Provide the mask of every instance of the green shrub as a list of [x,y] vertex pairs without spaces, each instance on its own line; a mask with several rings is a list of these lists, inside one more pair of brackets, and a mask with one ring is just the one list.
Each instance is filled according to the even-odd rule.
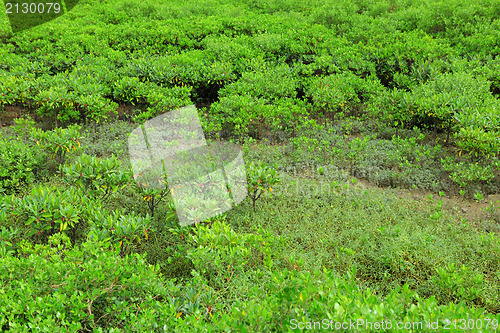
[[208,116],[209,121],[205,121],[205,128],[210,129],[223,129],[224,131],[241,138],[249,136],[258,139],[262,139],[266,130],[275,131],[285,131],[292,135],[294,135],[309,113],[304,102],[298,101],[288,98],[281,98],[270,104],[266,99],[254,97],[248,94],[230,95],[222,97],[218,102],[213,103]]
[[219,96],[222,97],[233,95],[249,95],[257,99],[260,98],[268,102],[276,101],[281,98],[295,98],[298,85],[298,80],[296,76],[296,70],[285,64],[284,65],[268,66],[257,71],[243,73],[241,78],[237,81],[228,85],[219,91]]
[[280,179],[278,175],[276,170],[262,163],[259,164],[253,163],[248,166],[247,173],[248,191],[252,200],[253,205],[253,209],[255,212],[255,205],[257,200],[264,194],[268,191],[272,195],[273,190],[272,187],[279,183]]
[[371,331],[377,328],[382,329],[389,331],[397,329],[396,322],[411,323],[415,330],[450,326],[464,318],[483,321],[490,329],[495,331],[498,327],[499,316],[485,313],[483,309],[466,308],[463,303],[456,304],[439,305],[434,297],[424,299],[404,285],[396,287],[382,300],[375,295],[372,290],[358,287],[355,282],[355,273],[348,272],[345,277],[339,278],[331,271],[300,272],[289,270],[269,273],[270,277],[263,280],[263,284],[253,288],[251,300],[237,303],[233,307],[233,320],[228,320],[226,325],[241,332],[260,331],[271,331],[292,332],[299,328],[314,331],[339,329],[343,328],[347,331]]
[[52,238],[52,244],[33,246],[26,242],[22,249],[23,255],[18,257],[3,257],[0,263],[1,268],[0,279],[6,286],[0,298],[0,304],[4,310],[0,316],[0,327],[7,330],[26,331],[33,327],[39,327],[46,332],[88,330],[130,330],[151,331],[169,324],[164,319],[175,316],[175,309],[168,305],[172,300],[171,294],[175,289],[163,284],[158,277],[155,267],[147,265],[143,255],[135,255],[122,258],[117,257],[117,251],[107,242],[88,241],[81,246],[71,247],[68,240]]
[[67,229],[75,229],[85,218],[86,209],[90,203],[88,199],[83,193],[72,188],[64,190],[39,186],[33,188],[30,193],[20,198],[15,196],[4,198],[11,210],[12,217],[25,228],[27,229],[27,235],[36,239],[45,239],[49,236]]
[[381,92],[383,88],[377,78],[369,77],[363,79],[349,72],[313,77],[307,86],[305,92],[306,96],[312,100],[314,110],[327,116],[334,120],[338,114],[340,119],[345,114],[358,114],[363,103],[368,103],[373,97]]
[[[13,244],[13,241],[17,235],[19,230],[12,227],[6,228],[2,227],[0,231],[0,258],[6,257],[14,254],[15,244]],[[2,220],[6,220],[6,213],[1,211],[0,212],[0,223]]]
[[36,128],[31,131],[31,135],[34,140],[44,151],[53,156],[53,157],[59,165],[63,165],[68,156],[81,150],[80,142],[79,141],[82,137],[80,134],[81,125],[72,125],[67,128],[55,128],[54,130],[46,131]]
[[487,183],[492,181],[495,177],[495,170],[500,169],[500,162],[497,160],[491,160],[489,164],[484,165],[483,163],[472,163],[470,162],[466,163],[462,161],[458,163],[453,161],[453,158],[450,157],[442,160],[444,171],[450,172],[450,178],[461,187],[464,188],[476,183]]
[[35,126],[35,121],[29,116],[25,116],[23,117],[15,118],[14,120],[14,124],[11,128],[13,132],[17,135],[17,139],[21,139],[22,141],[27,142],[30,137],[30,134],[32,130]]
[[135,186],[135,187],[141,195],[146,203],[150,211],[151,216],[154,217],[155,213],[161,204],[163,202],[167,202],[169,208],[172,212],[174,209],[172,198],[170,195],[171,191],[169,188],[165,189],[145,188],[141,186]]
[[45,157],[42,151],[37,147],[32,147],[20,140],[9,140],[0,136],[0,192],[7,194],[18,193],[24,186],[28,186],[34,183],[44,164]]
[[92,212],[89,223],[89,231],[87,238],[94,241],[110,241],[121,249],[120,256],[131,252],[134,247],[141,243],[143,239],[147,241],[149,237],[148,233],[154,230],[150,216],[142,217],[133,212],[128,214],[125,210],[114,211],[112,212],[101,208]]
[[58,120],[65,121],[75,120],[79,118],[79,114],[75,108],[75,94],[68,91],[68,88],[63,86],[53,86],[48,89],[39,92],[35,100],[39,107],[37,113],[41,116],[53,116],[55,125],[57,126]]
[[496,156],[500,156],[500,132],[495,130],[488,131],[485,126],[482,128],[476,125],[477,126],[469,126],[464,128],[460,128],[459,132],[455,135],[458,141],[457,146],[461,149],[468,152],[476,158],[484,158],[488,159]]
[[270,270],[273,266],[277,247],[279,247],[278,240],[270,234],[260,230],[255,233],[242,234],[236,232],[224,221],[217,220],[212,224],[205,226],[197,224],[192,233],[188,234],[187,242],[190,247],[187,251],[186,257],[192,261],[196,274],[200,274],[207,282],[209,286],[218,292],[221,299],[227,307],[231,307],[231,301],[235,299],[245,299],[250,295],[241,294],[241,290],[249,287],[250,283],[256,277],[251,273],[257,270]]
[[211,120],[213,122],[221,122],[224,130],[241,137],[246,136],[253,132],[258,132],[266,118],[265,115],[271,114],[272,106],[265,103],[265,100],[255,98],[247,94],[242,95],[236,95],[226,96],[220,99],[220,101],[212,105],[211,111],[214,115]]
[[64,166],[60,166],[60,171],[64,181],[71,185],[76,186],[80,189],[94,198],[94,200],[105,201],[114,193],[130,184],[131,180],[131,176],[130,172],[120,170],[121,166],[121,162],[113,155],[108,159],[97,158],[83,153],[75,162],[70,165]]

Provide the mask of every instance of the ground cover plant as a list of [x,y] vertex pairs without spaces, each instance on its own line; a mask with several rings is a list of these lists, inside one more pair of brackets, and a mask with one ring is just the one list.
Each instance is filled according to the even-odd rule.
[[[496,332],[500,321],[500,71],[498,37],[500,6],[496,1],[349,1],[311,0],[242,1],[238,0],[174,1],[84,0],[59,19],[13,34],[2,9],[0,16],[0,136],[0,310],[1,331],[94,332],[285,332],[305,329],[315,331],[338,322],[357,322],[344,331],[371,331],[368,322],[417,322],[409,331],[430,330],[434,322],[441,330],[462,331],[464,318],[471,331]],[[248,198],[227,212],[185,227],[179,225],[173,198],[174,188],[157,189],[138,186],[132,174],[127,145],[128,134],[141,124],[167,111],[195,104],[208,142],[224,141],[240,146],[245,156]],[[386,326],[381,331],[400,331]]]

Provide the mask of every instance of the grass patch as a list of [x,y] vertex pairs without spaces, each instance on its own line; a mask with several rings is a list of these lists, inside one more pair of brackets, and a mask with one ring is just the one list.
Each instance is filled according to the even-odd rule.
[[486,306],[489,311],[496,313],[500,310],[500,275],[497,270],[500,260],[500,239],[492,234],[482,233],[443,210],[439,199],[414,200],[398,198],[395,191],[376,189],[364,189],[346,182],[340,183],[322,183],[308,179],[307,184],[302,178],[286,177],[284,183],[276,188],[274,198],[269,198],[257,204],[257,212],[252,214],[248,200],[228,214],[231,224],[240,232],[249,231],[252,227],[261,226],[284,239],[285,248],[281,255],[286,258],[295,258],[295,263],[302,270],[313,271],[325,267],[341,274],[356,268],[359,282],[382,296],[398,286],[407,285],[424,297],[435,296],[442,304],[464,300],[471,305]]

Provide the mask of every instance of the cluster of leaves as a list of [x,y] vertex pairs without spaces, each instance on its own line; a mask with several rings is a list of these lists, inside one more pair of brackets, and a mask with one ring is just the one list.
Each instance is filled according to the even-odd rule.
[[110,241],[121,249],[120,254],[122,257],[126,252],[130,253],[133,246],[139,243],[143,240],[147,241],[149,237],[148,233],[152,230],[151,216],[147,215],[143,217],[133,212],[129,213],[123,210],[109,212],[107,209],[100,209],[93,212],[90,224],[90,229],[87,238],[96,241]]
[[98,158],[86,154],[82,154],[71,165],[60,166],[61,174],[66,182],[71,185],[78,187],[84,192],[92,196],[94,200],[105,201],[114,193],[130,184],[130,172],[126,171],[120,171],[121,161],[114,156],[106,159]]
[[50,131],[45,131],[38,128],[33,128],[31,132],[31,136],[36,144],[40,146],[45,152],[52,156],[59,165],[64,164],[68,156],[75,153],[80,150],[81,146],[79,141],[82,137],[80,133],[81,125],[71,125],[67,128],[56,128]]
[[30,193],[22,197],[4,197],[4,203],[6,206],[6,213],[11,215],[12,220],[26,228],[28,237],[35,235],[39,239],[44,239],[58,232],[69,229],[76,229],[79,224],[88,218],[87,210],[91,202],[83,193],[73,188],[63,190],[56,188],[49,188],[42,186],[37,186],[32,189]]
[[134,178],[131,170],[122,166],[122,161],[112,154],[107,158],[96,157],[83,153],[70,164],[66,165],[60,165],[59,169],[63,181],[67,184],[78,189],[82,193],[91,197],[94,202],[105,203],[112,195],[117,193],[124,194],[126,191],[125,187],[132,187],[146,203],[150,211],[151,216],[154,217],[155,212],[162,203],[166,202],[171,211],[173,211],[173,206],[170,194],[171,190],[165,187],[164,183],[157,188],[155,186],[149,187],[145,183],[140,174]]
[[141,82],[140,77],[124,77],[114,84],[113,93],[113,99],[133,104],[147,105],[147,111],[134,115],[134,121],[143,121],[154,117],[165,112],[191,103],[189,98],[192,87],[182,84],[179,87],[175,86],[171,88],[159,86],[151,82]]
[[450,178],[461,187],[465,188],[474,183],[489,183],[495,179],[495,171],[500,168],[500,162],[498,159],[492,160],[486,165],[479,164],[479,162],[474,163],[461,161],[456,163],[454,159],[449,157],[442,160],[444,170],[450,173]]
[[[45,331],[104,329],[143,330],[147,331],[160,328],[169,321],[158,320],[157,309],[161,313],[161,317],[167,319],[169,314],[174,318],[174,310],[165,302],[159,301],[171,299],[168,284],[159,279],[155,267],[147,265],[143,255],[127,256],[123,258],[117,257],[119,250],[107,242],[88,241],[81,246],[72,247],[68,239],[54,235],[49,244],[41,245],[24,244],[20,250],[20,257],[9,256],[2,258],[2,282],[8,287],[2,295],[0,302],[5,310],[0,317],[0,326],[6,330],[24,330],[34,326],[43,327]],[[11,302],[14,298],[21,302]]]
[[23,187],[32,184],[35,180],[44,163],[45,158],[43,152],[36,147],[33,147],[21,140],[5,138],[0,135],[0,192],[5,192],[5,194],[17,193]]
[[395,88],[391,91],[387,91],[378,98],[377,105],[381,108],[382,116],[390,124],[400,128],[406,126],[412,126],[416,125],[432,129],[437,132],[438,128],[456,132],[457,146],[475,155],[489,157],[497,155],[500,151],[498,144],[498,128],[500,120],[498,109],[498,103],[492,96],[490,92],[490,83],[485,79],[481,77],[476,78],[469,74],[460,72],[452,74],[437,74],[423,84],[412,86],[410,91]]
[[285,64],[272,66],[264,62],[256,62],[254,71],[244,72],[239,80],[226,86],[219,91],[219,101],[213,103],[208,117],[209,124],[220,123],[225,130],[240,136],[250,136],[261,139],[265,130],[292,132],[302,121],[301,117],[308,114],[305,103],[296,97],[299,85],[296,69]]
[[338,118],[343,118],[343,115],[351,115],[357,113],[361,106],[362,102],[366,103],[370,97],[383,89],[377,79],[369,78],[364,79],[349,72],[344,73],[338,73],[322,76],[313,77],[306,91],[306,96],[311,99],[316,112],[319,112],[334,121],[337,114]]
[[[236,233],[221,222],[212,227],[197,227],[190,241],[195,245],[190,253],[196,264],[193,279],[185,285],[160,277],[158,267],[149,265],[142,254],[119,256],[120,249],[109,242],[92,239],[80,245],[73,245],[63,234],[51,236],[47,245],[34,245],[26,241],[19,244],[19,256],[9,255],[2,257],[0,279],[5,287],[0,299],[4,311],[0,317],[0,326],[6,330],[23,330],[33,326],[41,326],[50,331],[63,329],[72,330],[157,331],[161,332],[172,331],[196,332],[208,329],[245,331],[293,330],[299,322],[303,325],[324,325],[339,322],[360,322],[401,321],[419,323],[424,327],[437,320],[440,327],[468,316],[473,319],[488,322],[492,331],[496,330],[500,317],[463,304],[439,305],[435,298],[423,299],[406,285],[394,289],[382,300],[369,289],[361,288],[356,284],[356,270],[341,277],[328,270],[310,272],[283,268],[270,270],[273,254],[271,250],[272,239],[258,235]],[[268,269],[250,271],[244,267],[250,267],[260,259],[262,254]],[[213,270],[215,279],[207,280],[202,276]],[[244,295],[238,292],[238,287],[250,288]],[[11,302],[15,298],[22,302]]]
[[248,167],[247,172],[248,191],[253,203],[253,210],[255,211],[256,206],[256,202],[262,195],[269,191],[271,195],[273,191],[272,187],[280,182],[280,178],[278,174],[277,170],[264,164],[263,162],[257,163],[252,162]]

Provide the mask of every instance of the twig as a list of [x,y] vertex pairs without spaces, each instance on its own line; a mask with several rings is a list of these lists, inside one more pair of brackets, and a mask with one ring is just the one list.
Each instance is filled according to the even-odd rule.
[[52,288],[57,288],[63,285],[64,285],[68,284],[65,282],[60,284],[54,285],[49,286]]
[[[91,312],[91,306],[94,300],[91,300],[89,303],[89,300],[87,300],[88,304],[87,309],[90,317],[92,313]],[[95,321],[94,324],[95,326]]]
[[110,312],[106,313],[100,317],[96,322],[95,320],[95,323],[99,322],[102,318],[110,314],[108,313]]

